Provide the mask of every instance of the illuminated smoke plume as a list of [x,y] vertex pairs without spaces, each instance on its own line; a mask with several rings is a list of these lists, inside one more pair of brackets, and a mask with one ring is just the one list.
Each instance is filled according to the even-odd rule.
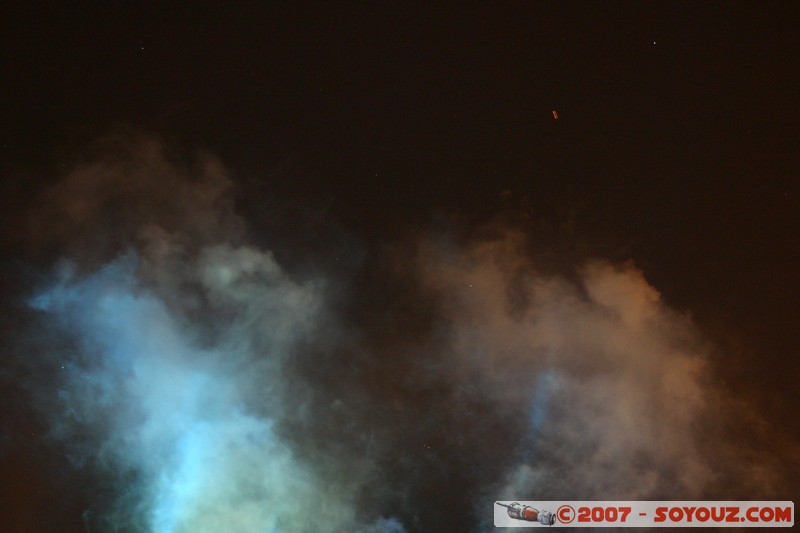
[[782,485],[772,456],[758,456],[763,431],[757,428],[735,444],[729,432],[757,423],[748,407],[734,402],[714,383],[711,347],[685,315],[672,311],[634,265],[591,261],[573,272],[545,273],[537,265],[521,232],[505,227],[462,241],[428,238],[387,248],[350,275],[297,274],[282,266],[235,211],[233,184],[220,163],[207,155],[190,164],[177,163],[157,140],[121,136],[102,143],[100,152],[47,191],[31,229],[36,242],[62,251],[53,279],[28,302],[39,314],[48,358],[60,368],[56,391],[39,391],[40,402],[57,410],[50,427],[76,468],[97,471],[109,487],[84,516],[91,531],[290,533],[312,531],[383,533],[490,530],[494,499],[621,499],[776,496]]
[[71,452],[80,463],[90,463],[126,481],[115,486],[117,501],[91,524],[102,531],[142,530],[157,533],[195,533],[229,531],[261,533],[316,531],[323,525],[333,531],[401,532],[396,520],[374,516],[360,527],[352,500],[356,478],[333,481],[318,477],[316,468],[297,457],[275,429],[291,412],[302,412],[305,400],[286,382],[285,365],[297,342],[313,335],[317,318],[324,310],[324,282],[320,279],[295,282],[267,251],[243,244],[244,231],[230,204],[230,182],[214,159],[204,157],[192,173],[168,161],[161,144],[150,139],[112,139],[113,154],[78,168],[47,194],[47,214],[61,222],[47,238],[66,239],[82,260],[89,244],[90,267],[61,262],[58,280],[29,301],[33,308],[43,311],[75,345],[71,352],[50,354],[60,359],[62,371],[54,433],[72,445]]
[[[634,265],[590,261],[571,275],[541,273],[526,251],[527,240],[519,231],[497,226],[488,237],[473,240],[469,245],[455,249],[427,242],[419,247],[416,265],[426,286],[437,295],[441,323],[447,339],[449,369],[456,390],[473,390],[491,397],[497,413],[513,413],[513,423],[522,428],[509,449],[511,458],[497,484],[491,484],[485,499],[563,499],[653,499],[779,495],[783,484],[778,456],[772,451],[780,437],[749,406],[725,393],[715,381],[711,364],[713,347],[700,334],[688,316],[672,311]],[[797,464],[797,447],[788,443],[786,449],[785,465]],[[737,431],[747,442],[735,441],[730,432]]]

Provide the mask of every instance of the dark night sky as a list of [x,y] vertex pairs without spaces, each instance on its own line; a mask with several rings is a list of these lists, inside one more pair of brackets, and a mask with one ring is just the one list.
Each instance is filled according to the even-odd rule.
[[[206,149],[220,157],[240,183],[241,209],[262,226],[262,238],[281,235],[275,254],[289,264],[322,248],[332,225],[372,250],[426,228],[455,224],[466,231],[511,211],[541,244],[565,262],[595,256],[634,261],[671,306],[691,314],[722,352],[722,381],[762,409],[766,418],[798,437],[796,407],[800,402],[797,332],[800,321],[800,93],[800,8],[792,2],[522,2],[426,7],[390,2],[371,5],[313,4],[302,7],[282,3],[177,7],[151,3],[82,7],[69,3],[58,6],[6,5],[0,23],[0,149],[4,272],[40,258],[21,230],[35,197],[96,138],[121,127],[157,133],[178,150]],[[34,451],[0,463],[1,479],[28,477],[20,490],[47,493],[43,462]],[[26,426],[15,399],[3,402],[4,427],[17,431]],[[8,299],[19,296],[18,278],[9,274],[3,284]]]

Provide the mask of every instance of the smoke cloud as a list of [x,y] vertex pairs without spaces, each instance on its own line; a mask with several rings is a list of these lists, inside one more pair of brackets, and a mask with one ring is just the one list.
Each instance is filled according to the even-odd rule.
[[491,529],[492,502],[499,499],[622,499],[779,496],[785,484],[778,462],[797,461],[796,445],[790,458],[760,453],[768,430],[749,407],[734,400],[714,379],[714,349],[686,315],[670,309],[636,266],[593,259],[569,272],[546,272],[537,266],[527,235],[506,225],[493,226],[469,238],[429,237],[385,247],[349,274],[295,272],[280,263],[235,209],[236,186],[221,163],[207,154],[183,164],[153,138],[125,135],[102,141],[94,155],[45,192],[29,230],[36,243],[60,251],[49,281],[27,301],[38,317],[36,335],[43,336],[44,358],[60,368],[55,389],[35,390],[35,400],[48,408],[51,431],[73,468],[97,471],[108,489],[83,516],[90,531],[286,533],[323,530],[374,533],[417,531],[482,531]]
[[438,292],[457,383],[467,383],[491,396],[501,410],[514,412],[527,433],[517,447],[517,460],[507,471],[501,491],[505,500],[524,492],[540,499],[643,499],[681,494],[686,497],[700,497],[715,480],[715,465],[710,458],[727,444],[705,442],[713,425],[711,418],[725,401],[711,382],[708,347],[687,317],[670,310],[661,302],[659,294],[632,264],[616,265],[594,260],[581,268],[571,280],[561,275],[541,275],[524,253],[524,236],[508,229],[494,238],[444,256],[437,248],[426,246],[420,264],[426,284]]
[[[324,306],[324,279],[294,282],[268,251],[242,244],[245,233],[228,200],[231,184],[218,162],[204,156],[194,170],[200,178],[170,162],[158,140],[122,138],[108,140],[114,151],[75,170],[44,196],[45,220],[60,220],[49,235],[50,224],[33,226],[36,237],[68,244],[79,263],[61,261],[57,281],[29,301],[57,326],[57,336],[67,337],[75,346],[69,353],[53,353],[63,370],[58,393],[59,414],[53,421],[54,434],[69,445],[75,460],[125,478],[126,487],[116,486],[118,500],[95,520],[94,528],[105,531],[142,530],[162,533],[240,531],[264,532],[311,531],[325,524],[333,530],[403,531],[393,520],[372,517],[374,523],[360,524],[351,500],[355,479],[333,483],[318,476],[313,466],[297,456],[277,431],[282,420],[303,411],[304,401],[286,380],[285,363],[299,341],[314,336],[315,323]],[[88,266],[84,251],[87,243],[105,245],[90,252]]]

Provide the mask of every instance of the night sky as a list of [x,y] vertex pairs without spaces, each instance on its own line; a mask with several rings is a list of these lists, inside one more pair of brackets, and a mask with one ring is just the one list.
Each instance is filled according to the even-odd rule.
[[798,325],[800,321],[800,11],[794,2],[521,2],[426,6],[385,2],[364,5],[271,3],[196,5],[6,5],[0,18],[0,202],[0,328],[0,529],[16,532],[273,533],[320,531],[375,533],[490,531],[494,500],[734,499],[791,500],[800,488]]

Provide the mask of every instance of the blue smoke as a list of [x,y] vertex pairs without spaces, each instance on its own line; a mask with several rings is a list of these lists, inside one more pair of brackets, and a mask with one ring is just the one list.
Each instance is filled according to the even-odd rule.
[[[250,339],[228,342],[224,340],[201,346],[187,318],[136,277],[142,265],[136,254],[129,253],[80,280],[67,270],[58,283],[31,299],[30,306],[46,314],[77,346],[77,355],[62,360],[63,376],[60,389],[61,414],[54,426],[60,437],[69,441],[71,433],[91,433],[91,444],[80,450],[84,460],[117,472],[132,472],[139,481],[132,487],[119,487],[120,497],[141,513],[137,519],[146,523],[146,530],[153,533],[218,533],[225,530],[246,533],[274,533],[309,530],[326,523],[335,531],[354,526],[354,510],[344,503],[348,495],[343,489],[339,502],[275,434],[275,420],[263,413],[281,413],[279,364],[259,365],[259,358],[278,358],[280,354],[253,354],[251,340],[268,331],[287,338],[277,339],[269,346],[282,347],[291,341],[292,321],[304,323],[314,310],[302,309],[309,291],[275,275],[277,267],[268,255],[257,256],[257,251],[219,247],[206,253],[198,268],[204,278],[206,296],[249,316],[233,316],[259,330],[249,332]],[[403,527],[391,520],[381,520],[370,531],[401,532]],[[273,321],[252,321],[252,315],[259,316],[253,306],[279,312]],[[266,394],[266,402],[254,407],[250,394],[255,382]],[[107,520],[110,530],[129,530],[135,527],[119,518]],[[329,500],[310,517],[308,503]],[[241,326],[236,333],[248,335],[247,326]]]
[[547,419],[552,393],[552,384],[555,376],[555,372],[553,368],[548,368],[537,376],[535,383],[535,389],[528,414],[529,430],[523,444],[523,462],[527,464],[532,460],[535,449],[537,440]]
[[553,368],[549,368],[537,376],[536,383],[536,387],[530,413],[530,422],[533,434],[539,432],[544,424],[548,412],[551,395],[552,382],[554,381],[555,372]]

